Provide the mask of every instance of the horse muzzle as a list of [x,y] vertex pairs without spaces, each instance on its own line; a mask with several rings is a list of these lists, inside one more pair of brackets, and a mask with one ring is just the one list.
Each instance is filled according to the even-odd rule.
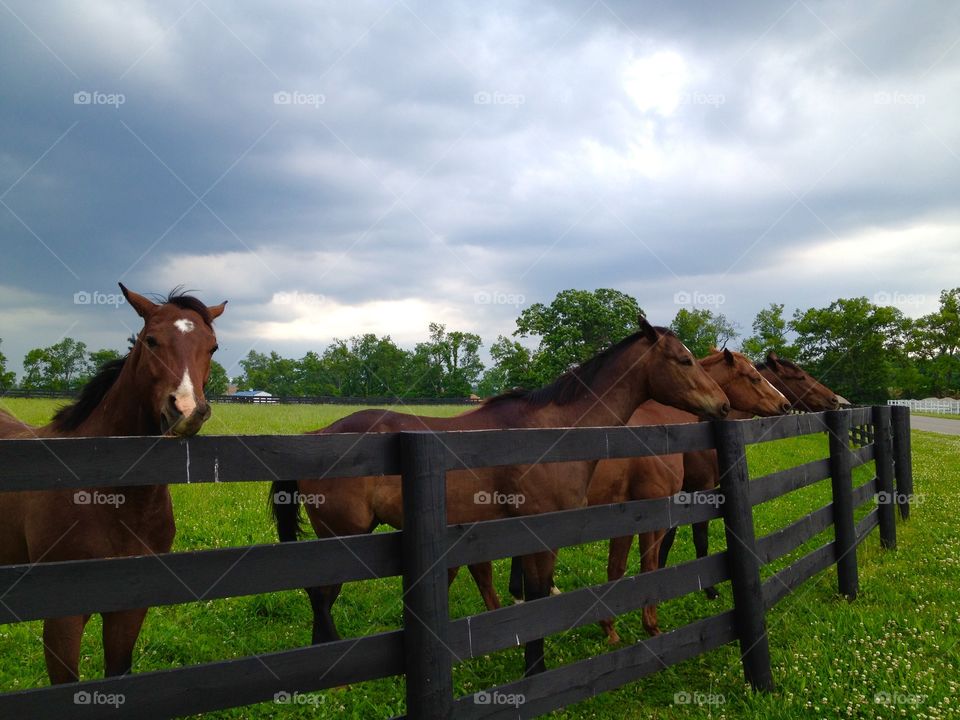
[[204,401],[199,402],[188,416],[181,413],[171,397],[161,413],[160,424],[162,434],[167,436],[188,437],[195,435],[211,415],[211,409],[208,403]]

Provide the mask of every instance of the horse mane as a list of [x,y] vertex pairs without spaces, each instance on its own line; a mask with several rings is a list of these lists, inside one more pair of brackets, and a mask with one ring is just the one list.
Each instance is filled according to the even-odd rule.
[[[567,405],[579,399],[583,396],[601,368],[610,361],[643,336],[643,331],[638,331],[607,348],[581,364],[563,373],[555,380],[542,388],[531,390],[516,388],[485,400],[483,406],[495,405],[507,401],[518,400],[535,407],[541,407],[552,402],[557,405]],[[663,335],[676,336],[673,332],[666,328],[657,326],[656,330]]]
[[82,422],[87,419],[119,377],[128,356],[105,363],[98,372],[82,389],[77,401],[60,409],[53,418],[52,425],[55,430],[62,431],[69,431],[77,429]]
[[[59,431],[71,431],[77,429],[82,422],[88,418],[93,411],[100,403],[119,377],[126,361],[129,357],[129,353],[125,357],[105,363],[93,378],[84,385],[76,402],[60,409],[53,417],[52,428]],[[165,297],[157,295],[157,304],[168,304],[197,313],[208,326],[212,326],[213,319],[206,305],[194,296],[186,294],[181,286],[177,286]]]
[[213,320],[207,307],[204,303],[195,297],[188,294],[189,291],[184,290],[183,286],[177,286],[166,296],[155,296],[157,304],[171,304],[182,309],[190,310],[198,314],[207,325],[212,327]]
[[[800,367],[790,360],[779,357],[777,359],[777,363],[799,371],[804,372]],[[769,369],[767,362],[765,360],[754,363],[754,367],[758,370]]]

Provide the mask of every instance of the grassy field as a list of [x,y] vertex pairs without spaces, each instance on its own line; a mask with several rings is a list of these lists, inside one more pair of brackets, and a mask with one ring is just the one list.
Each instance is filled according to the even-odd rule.
[[[960,717],[960,533],[957,529],[960,486],[960,438],[916,432],[914,436],[916,505],[910,522],[898,524],[899,550],[881,552],[876,531],[859,549],[861,594],[853,604],[839,597],[832,568],[812,579],[768,614],[768,624],[776,692],[756,695],[745,689],[736,645],[727,646],[615,691],[553,714],[558,718],[674,718]],[[151,609],[134,659],[138,672],[299,647],[309,642],[310,611],[301,591]],[[275,535],[266,513],[266,484],[172,487],[178,528],[175,551],[274,542]],[[312,705],[294,707],[265,704],[207,715],[216,718],[329,717],[389,717],[403,712],[403,680],[398,677],[315,694]],[[216,406],[204,433],[289,433],[320,427],[356,408],[328,406]],[[334,613],[344,638],[402,626],[399,577],[346,585]],[[0,687],[3,691],[46,685],[39,622],[0,626]],[[514,649],[462,663],[454,671],[459,696],[514,679],[522,672],[522,649]],[[748,462],[753,477],[827,455],[825,436],[813,436],[750,447]],[[606,544],[596,543],[562,550],[555,579],[562,590],[605,582]],[[829,480],[755,508],[758,537],[829,501]],[[600,628],[586,625],[547,640],[547,661],[552,667],[608,651]],[[729,584],[723,584],[717,602],[697,593],[660,606],[661,628],[667,630],[731,607]],[[451,615],[462,616],[481,612],[484,606],[466,571],[451,586]],[[85,636],[80,674],[89,679],[103,672],[98,619],[93,618]],[[33,423],[48,419],[57,401],[7,400],[0,406]],[[644,640],[639,612],[620,617],[617,626],[625,642]],[[679,531],[670,562],[693,558],[689,529]],[[763,572],[766,576],[830,538],[827,532]],[[497,591],[507,599],[507,565],[504,560],[496,564]],[[724,548],[722,524],[711,524],[711,549]],[[423,414],[448,415],[464,411],[462,407],[420,407]],[[711,702],[684,704],[676,701],[684,693]],[[870,477],[870,465],[857,471],[858,482]],[[638,567],[634,548],[629,567]]]
[[956,414],[939,413],[925,412],[914,412],[911,414],[927,417],[941,418],[945,419],[956,420],[960,421],[960,415]]

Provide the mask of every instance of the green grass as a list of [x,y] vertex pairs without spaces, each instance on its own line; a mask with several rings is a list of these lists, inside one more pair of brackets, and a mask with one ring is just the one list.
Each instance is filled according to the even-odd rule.
[[[811,579],[767,615],[776,692],[756,694],[745,689],[736,645],[729,645],[553,715],[558,718],[656,718],[959,717],[960,534],[957,530],[960,438],[914,432],[916,504],[910,522],[898,522],[898,551],[881,551],[876,531],[859,547],[860,595],[852,604],[838,596],[833,568]],[[310,610],[302,591],[152,608],[138,645],[134,671],[154,670],[298,647],[309,643]],[[276,541],[265,511],[266,485],[257,483],[172,487],[178,529],[175,551]],[[296,707],[265,704],[208,714],[215,718],[330,717],[389,717],[403,712],[403,679],[392,678],[314,694],[316,705]],[[212,434],[294,432],[320,427],[356,408],[325,406],[217,406],[204,432]],[[403,626],[399,578],[347,584],[334,610],[343,637],[354,637]],[[0,626],[0,688],[7,690],[46,685],[38,622]],[[522,650],[518,648],[467,661],[455,668],[456,691],[459,696],[515,679],[522,673]],[[753,477],[827,455],[826,438],[819,435],[752,446],[747,457]],[[830,500],[830,483],[826,481],[755,508],[757,536],[771,532]],[[595,543],[561,550],[555,579],[562,590],[605,582],[606,544]],[[553,667],[609,651],[600,628],[590,624],[549,638],[546,645],[548,664]],[[731,607],[729,584],[723,584],[720,599],[711,603],[699,592],[660,606],[660,621],[665,631]],[[468,573],[462,572],[451,588],[451,616],[482,613],[483,605]],[[93,619],[85,636],[80,674],[88,679],[102,672],[98,620]],[[7,400],[2,404],[20,417],[37,423],[49,417],[57,401]],[[618,628],[626,643],[645,639],[638,611],[619,618]],[[688,527],[679,530],[670,563],[694,558]],[[764,577],[831,538],[828,531],[764,571]],[[676,693],[707,693],[724,702],[712,705],[676,705]],[[496,588],[507,599],[507,561],[496,562]],[[722,523],[713,522],[710,537],[713,551],[725,547]],[[888,693],[896,700],[918,700],[917,704],[880,705],[873,701],[876,693]],[[423,414],[447,415],[463,411],[464,407],[423,407]],[[858,483],[871,476],[869,465],[857,471]],[[639,566],[634,548],[629,568]]]
[[954,420],[960,420],[960,415],[956,414],[937,413],[929,412],[917,412],[915,411],[910,414],[919,416],[928,417],[940,418]]

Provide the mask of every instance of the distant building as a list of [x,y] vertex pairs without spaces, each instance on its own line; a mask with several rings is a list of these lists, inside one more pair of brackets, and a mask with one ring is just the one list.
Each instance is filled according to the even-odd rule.
[[273,397],[271,393],[265,391],[259,390],[246,390],[242,391],[235,391],[233,394],[237,397]]

